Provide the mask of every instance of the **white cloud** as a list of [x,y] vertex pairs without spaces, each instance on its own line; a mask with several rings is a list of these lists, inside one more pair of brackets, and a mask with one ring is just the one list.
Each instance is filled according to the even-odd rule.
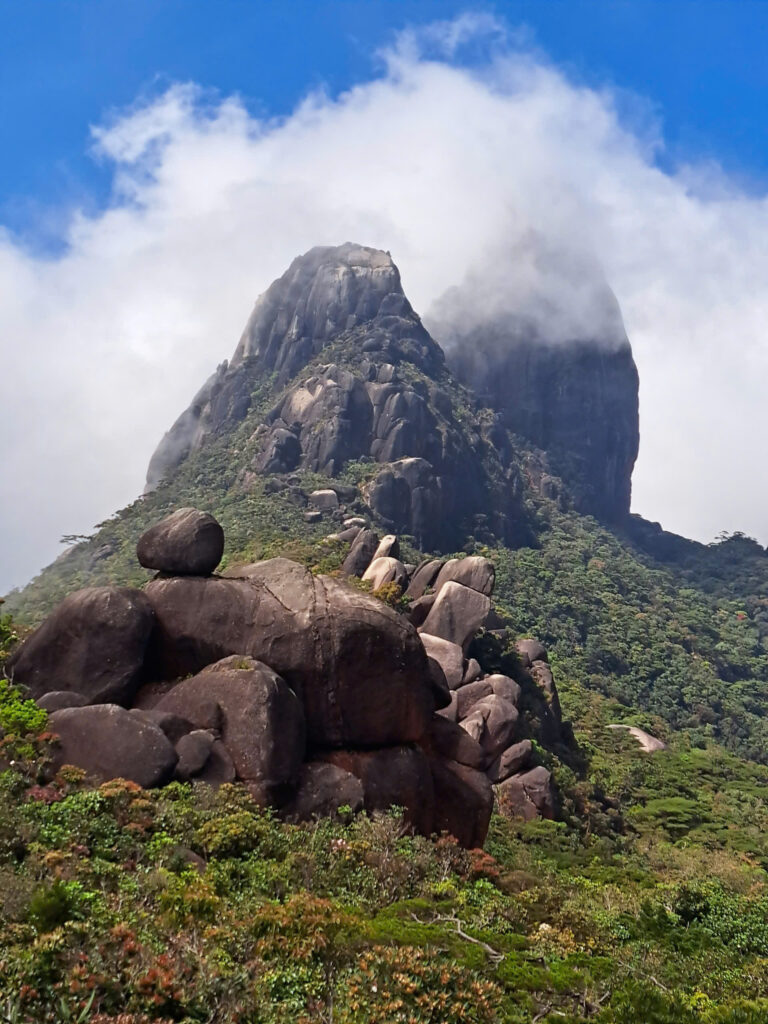
[[[635,476],[634,509],[688,535],[710,540],[720,529],[744,529],[768,543],[767,480],[760,470],[761,442],[768,426],[768,405],[762,395],[768,360],[764,337],[768,302],[768,201],[743,193],[714,167],[687,167],[668,175],[653,164],[662,136],[644,114],[631,124],[617,112],[633,105],[572,82],[496,22],[470,18],[409,36],[387,58],[384,73],[334,99],[314,93],[286,120],[258,121],[233,96],[217,102],[193,85],[180,85],[94,130],[95,152],[114,167],[114,202],[105,212],[72,217],[63,256],[42,260],[0,233],[0,327],[6,383],[1,410],[5,457],[0,492],[0,588],[22,583],[56,553],[60,534],[83,531],[140,493],[152,448],[215,365],[231,354],[254,299],[294,256],[312,246],[353,240],[391,250],[414,306],[424,314],[441,293],[498,252],[518,251],[530,231],[597,257],[619,299],[641,374],[641,453]],[[470,69],[456,62],[464,45],[480,46],[479,32],[489,41],[485,58]],[[528,270],[512,265],[508,271],[519,295]]]

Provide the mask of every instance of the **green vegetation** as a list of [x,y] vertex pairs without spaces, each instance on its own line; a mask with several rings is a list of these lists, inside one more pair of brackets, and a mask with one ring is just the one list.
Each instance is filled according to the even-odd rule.
[[[486,669],[508,666],[516,637],[533,635],[547,644],[565,714],[573,723],[577,746],[570,752],[535,751],[554,774],[563,797],[562,821],[522,824],[495,817],[485,851],[467,853],[445,838],[429,841],[407,835],[397,814],[292,827],[259,810],[243,787],[172,786],[151,793],[119,780],[93,791],[72,768],[48,777],[46,715],[5,681],[0,682],[0,1023],[80,1021],[96,1024],[255,1022],[574,1024],[764,1024],[768,1016],[768,555],[757,543],[737,533],[708,546],[674,541],[670,558],[655,559],[631,541],[524,488],[517,507],[525,547],[500,547],[481,516],[468,525],[464,551],[487,554],[498,569],[495,602],[508,631],[480,637],[473,651]],[[168,482],[103,523],[92,538],[69,537],[73,547],[6,605],[16,617],[0,616],[0,666],[21,632],[73,589],[105,582],[139,586],[150,576],[135,561],[135,543],[146,526],[182,504],[208,509],[221,521],[227,540],[224,567],[281,554],[326,574],[338,570],[347,548],[322,538],[337,525],[305,523],[303,492],[333,483],[317,473],[265,478],[252,472],[258,425],[277,396],[269,380],[257,387],[248,416],[232,435],[210,439]],[[440,381],[494,488],[507,486],[484,436],[493,419],[447,377]],[[666,741],[670,749],[648,757],[629,736],[606,729],[611,722],[640,726]],[[376,465],[365,458],[346,465],[339,484],[365,485]],[[319,357],[351,365],[360,357],[340,340]],[[401,610],[405,602],[395,587],[385,587],[376,595]],[[426,554],[402,537],[404,558],[414,563]],[[361,496],[345,502],[350,514],[367,512]],[[408,364],[401,372],[415,384],[426,380]]]
[[121,780],[85,789],[80,771],[66,768],[52,780],[40,779],[41,760],[22,761],[0,775],[0,1018],[14,1024],[79,1020],[97,1024],[137,1024],[141,1022],[401,1022],[513,1024],[591,1020],[604,1024],[759,1024],[768,1016],[768,807],[764,799],[768,770],[720,750],[677,749],[644,757],[626,737],[609,733],[601,743],[587,743],[591,770],[580,780],[559,769],[567,807],[563,821],[523,824],[494,817],[485,852],[460,850],[450,838],[427,840],[406,835],[398,814],[290,826],[259,809],[242,786],[209,787],[174,784],[153,793]]

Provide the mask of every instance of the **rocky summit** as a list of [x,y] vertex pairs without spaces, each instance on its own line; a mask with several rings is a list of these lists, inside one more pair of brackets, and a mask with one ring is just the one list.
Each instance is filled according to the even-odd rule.
[[[398,537],[373,538],[377,548],[355,567],[372,592],[352,584],[357,576],[318,577],[288,558],[274,558],[212,575],[210,536],[218,540],[221,529],[211,515],[183,508],[153,526],[139,539],[138,550],[162,570],[144,589],[90,588],[69,595],[7,661],[7,674],[50,712],[50,729],[57,737],[53,766],[76,765],[97,781],[121,777],[145,787],[161,786],[174,779],[219,784],[240,780],[261,803],[296,821],[335,812],[343,803],[367,812],[401,806],[412,829],[425,834],[448,832],[467,848],[483,845],[498,784],[500,799],[520,816],[554,816],[557,798],[547,769],[532,767],[533,746],[520,710],[521,682],[503,675],[485,675],[465,653],[475,634],[489,622],[495,569],[485,558],[470,557],[407,567],[391,554],[399,550]],[[544,648],[532,640],[520,647],[519,678],[547,710],[556,741],[568,742]],[[411,611],[398,612],[378,598],[386,585],[421,587],[430,577],[432,605],[417,630]],[[351,545],[365,532],[358,526],[349,528]],[[210,564],[193,575],[189,567]]]

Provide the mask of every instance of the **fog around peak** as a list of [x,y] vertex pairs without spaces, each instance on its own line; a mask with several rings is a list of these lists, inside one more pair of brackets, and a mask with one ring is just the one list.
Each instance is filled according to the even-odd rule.
[[633,487],[634,509],[692,537],[709,540],[720,530],[742,529],[768,542],[768,483],[758,467],[768,419],[763,393],[768,360],[764,338],[768,297],[768,201],[744,192],[712,165],[664,171],[658,165],[664,131],[638,102],[575,82],[496,19],[470,16],[405,35],[358,86],[337,97],[313,92],[288,118],[257,118],[237,96],[213,97],[193,83],[180,83],[124,112],[109,112],[84,143],[113,170],[111,203],[96,213],[69,210],[60,255],[40,255],[0,228],[0,327],[7,386],[0,413],[5,446],[0,499],[0,591],[25,581],[58,553],[61,534],[83,532],[140,494],[149,457],[160,438],[221,360],[230,357],[257,296],[301,254],[314,246],[351,242],[391,251],[412,307],[436,324],[516,308],[551,340],[563,343],[585,330],[609,343],[620,327],[600,298],[604,279],[618,299],[641,379],[641,447]]

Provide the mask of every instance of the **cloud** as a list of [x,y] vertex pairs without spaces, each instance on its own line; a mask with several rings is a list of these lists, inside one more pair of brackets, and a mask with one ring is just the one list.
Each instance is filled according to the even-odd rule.
[[[255,298],[297,255],[312,246],[353,240],[391,250],[415,308],[425,314],[444,291],[494,263],[494,281],[521,302],[533,287],[525,240],[535,236],[599,264],[618,298],[641,374],[641,452],[635,476],[634,508],[668,527],[706,541],[722,529],[743,529],[768,543],[768,481],[760,463],[768,413],[763,393],[768,361],[768,200],[742,192],[715,167],[690,166],[666,174],[656,164],[664,136],[641,103],[575,83],[498,21],[470,17],[402,37],[377,74],[339,97],[313,93],[286,119],[253,118],[237,97],[216,98],[193,84],[177,84],[160,96],[109,118],[93,132],[94,156],[113,168],[113,202],[95,216],[76,211],[68,222],[62,255],[41,259],[7,234],[0,234],[0,334],[6,385],[1,408],[4,463],[0,493],[0,590],[21,583],[56,554],[60,534],[82,532],[140,493],[148,460],[157,442],[218,362],[230,355]],[[577,287],[563,310],[580,315]]]

